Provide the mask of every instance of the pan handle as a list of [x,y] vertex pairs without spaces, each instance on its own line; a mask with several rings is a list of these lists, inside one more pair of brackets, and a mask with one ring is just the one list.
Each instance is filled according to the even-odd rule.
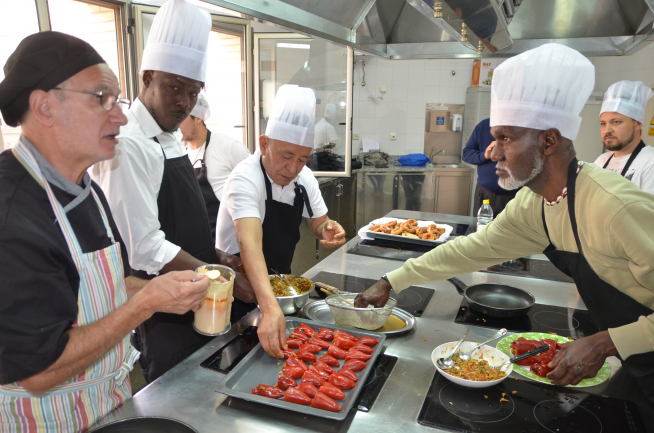
[[448,281],[455,286],[457,291],[460,295],[465,296],[465,291],[467,287],[462,281],[457,278],[451,278],[446,281]]

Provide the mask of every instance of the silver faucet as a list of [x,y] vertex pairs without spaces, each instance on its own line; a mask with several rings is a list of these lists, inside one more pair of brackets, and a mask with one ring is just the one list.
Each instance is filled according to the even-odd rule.
[[445,154],[445,149],[442,149],[436,152],[437,153],[432,153],[429,158],[430,158],[430,160],[433,164],[433,157],[437,156],[438,154],[442,152],[444,156]]

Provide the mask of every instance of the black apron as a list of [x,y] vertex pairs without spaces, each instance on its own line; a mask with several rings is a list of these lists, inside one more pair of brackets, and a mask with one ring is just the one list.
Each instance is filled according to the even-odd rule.
[[[628,170],[630,166],[636,158],[640,152],[640,151],[644,149],[645,145],[643,141],[641,139],[641,141],[637,147],[635,148],[627,162],[623,168],[620,175],[624,177]],[[606,169],[614,155],[614,153],[613,153],[606,162],[602,168]]]
[[208,180],[206,162],[205,164],[206,153],[210,143],[211,131],[207,130],[207,134],[203,158],[200,160],[201,166],[196,168],[194,163],[193,167],[204,201],[208,218],[211,235],[211,238],[215,245],[216,229],[216,224],[218,212],[220,206],[220,202],[217,198],[211,185]]
[[[187,155],[169,159],[161,148],[165,158],[162,181],[157,200],[159,222],[167,240],[176,245],[199,260],[208,263],[216,263],[217,259],[215,248],[211,241],[209,225],[205,206],[197,179]],[[155,380],[212,339],[196,332],[193,328],[194,313],[191,311],[183,315],[164,313],[156,313],[136,328],[136,341],[132,338],[133,345],[142,353],[139,361],[145,378],[149,383]],[[151,279],[155,277],[141,271],[132,274],[140,278]],[[155,136],[154,140],[159,143]]]
[[[558,269],[574,279],[578,291],[599,329],[602,331],[636,322],[640,316],[649,316],[653,311],[601,279],[591,268],[583,254],[577,227],[575,205],[575,183],[577,176],[578,162],[576,158],[571,163],[568,170],[567,188],[568,210],[573,231],[579,253],[556,250],[550,240],[550,244],[543,252]],[[654,353],[644,353],[631,356],[622,361],[622,365],[637,381],[648,400],[654,403]],[[542,216],[543,222],[548,239],[550,239],[546,224],[543,203]]]

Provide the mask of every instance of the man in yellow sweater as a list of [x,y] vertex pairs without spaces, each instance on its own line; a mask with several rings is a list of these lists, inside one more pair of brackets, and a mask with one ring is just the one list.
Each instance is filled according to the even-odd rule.
[[410,286],[448,278],[481,269],[507,260],[544,252],[555,266],[573,278],[581,297],[600,329],[598,333],[566,345],[548,366],[554,369],[547,375],[555,385],[577,384],[584,378],[595,376],[607,356],[620,356],[625,369],[636,378],[648,399],[654,403],[654,234],[651,229],[654,219],[654,195],[644,192],[616,173],[577,161],[572,141],[576,138],[581,119],[578,115],[594,87],[594,68],[588,59],[572,49],[556,44],[547,44],[507,60],[495,70],[491,96],[491,132],[496,140],[491,156],[497,163],[500,187],[510,190],[525,186],[494,221],[481,232],[458,238],[416,259],[407,261],[403,267],[386,275],[356,299],[356,306],[385,304],[391,289],[397,293]]

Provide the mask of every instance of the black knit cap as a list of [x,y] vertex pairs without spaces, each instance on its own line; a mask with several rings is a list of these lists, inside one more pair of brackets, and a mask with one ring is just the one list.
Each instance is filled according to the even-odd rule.
[[6,124],[13,127],[18,126],[19,119],[29,108],[29,96],[33,90],[38,90],[48,91],[86,68],[97,64],[106,63],[97,51],[88,43],[78,38],[58,32],[46,31],[31,35],[22,40],[16,49],[8,59],[4,67],[5,78],[0,84],[0,110]]

